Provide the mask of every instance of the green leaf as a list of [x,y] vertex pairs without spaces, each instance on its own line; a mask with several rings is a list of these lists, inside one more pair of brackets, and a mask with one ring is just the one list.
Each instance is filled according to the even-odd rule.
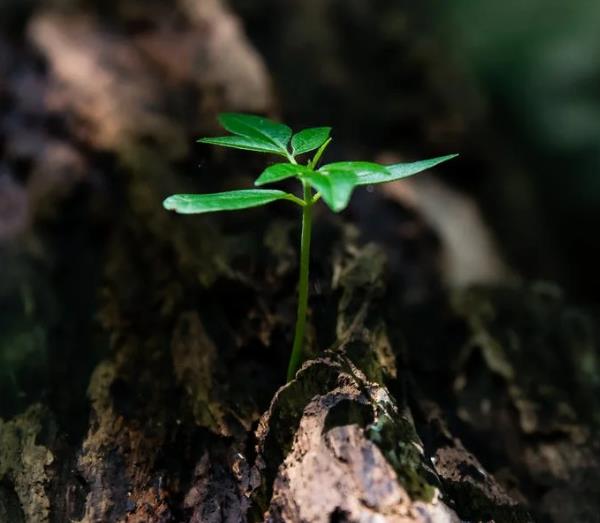
[[237,135],[269,142],[277,146],[279,150],[287,152],[287,146],[293,131],[287,126],[259,116],[234,113],[223,113],[219,115],[219,120],[223,127],[230,132]]
[[387,177],[391,177],[391,174],[385,166],[370,162],[356,162],[348,161],[346,162],[339,162],[325,165],[320,168],[319,172],[327,173],[333,170],[339,171],[342,170],[352,172],[356,175],[357,179],[360,180],[364,177],[374,176]]
[[277,190],[269,190],[251,189],[209,194],[181,194],[173,195],[165,199],[163,203],[163,207],[168,210],[172,210],[181,214],[194,214],[211,212],[236,210],[254,207],[264,205],[274,201],[286,199],[290,200],[294,198],[293,195]]
[[310,169],[305,166],[288,163],[279,163],[270,166],[266,169],[263,172],[255,182],[255,185],[258,186],[283,180],[292,177],[298,176],[312,172]]
[[325,174],[321,172],[311,172],[302,176],[312,187],[321,193],[323,199],[334,212],[338,212],[344,209],[348,204],[351,195],[357,181],[357,176],[352,170],[332,169]]
[[444,156],[410,163],[403,163],[385,166],[390,174],[387,175],[375,172],[371,173],[359,174],[358,179],[358,185],[376,184],[399,180],[413,175],[433,167],[441,163],[449,160],[458,156],[458,154]]
[[199,139],[197,142],[233,148],[273,154],[282,154],[285,156],[277,146],[265,140],[239,136],[225,136],[223,137],[212,137]]
[[293,153],[295,155],[299,155],[319,148],[329,137],[331,131],[331,127],[320,127],[316,128],[311,128],[303,130],[293,136],[291,142]]

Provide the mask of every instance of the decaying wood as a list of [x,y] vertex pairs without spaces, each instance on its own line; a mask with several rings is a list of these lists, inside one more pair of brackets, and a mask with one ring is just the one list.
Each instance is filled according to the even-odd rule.
[[[100,301],[93,312],[102,327],[103,350],[92,351],[92,334],[78,338],[89,343],[55,364],[63,395],[43,397],[0,423],[0,522],[152,522],[331,521],[382,522],[534,521],[540,513],[559,521],[592,521],[599,508],[594,492],[600,477],[596,437],[598,384],[597,336],[588,317],[566,305],[552,288],[469,289],[429,303],[425,311],[397,304],[418,302],[419,288],[400,288],[387,270],[388,259],[382,247],[361,241],[355,227],[337,218],[317,217],[321,231],[316,231],[308,359],[292,382],[283,384],[294,319],[297,217],[277,205],[241,216],[186,219],[161,211],[162,198],[178,190],[215,190],[250,182],[246,165],[240,169],[236,157],[213,152],[199,170],[189,146],[193,137],[213,129],[216,112],[227,109],[272,113],[275,105],[265,64],[247,41],[235,16],[221,2],[182,0],[176,4],[177,18],[165,16],[173,7],[153,4],[146,13],[125,1],[120,25],[106,17],[48,9],[37,13],[27,24],[28,41],[46,68],[17,71],[2,89],[11,95],[18,113],[35,116],[37,127],[1,114],[6,153],[0,169],[0,199],[16,208],[0,216],[0,241],[13,268],[36,253],[39,242],[64,250],[94,269],[72,278],[91,302]],[[74,245],[64,245],[50,232],[62,215],[78,217],[83,225],[69,236]],[[32,252],[11,254],[9,241],[26,235]],[[26,82],[37,96],[33,102],[20,89]],[[54,131],[45,128],[49,117],[59,120]],[[30,171],[25,178],[15,174],[25,164]],[[565,496],[583,499],[581,503],[564,503]],[[126,21],[145,29],[128,32]],[[180,174],[199,171],[200,181]],[[49,347],[49,359],[64,354]],[[32,275],[15,272],[26,284]],[[57,275],[48,269],[46,281]]]

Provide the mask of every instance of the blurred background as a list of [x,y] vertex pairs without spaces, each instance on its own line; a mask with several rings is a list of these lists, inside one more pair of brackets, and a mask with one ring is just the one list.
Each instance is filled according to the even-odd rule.
[[[153,286],[173,278],[165,259],[194,268],[191,254],[164,256],[165,236],[178,244],[185,241],[165,225],[160,199],[183,187],[204,192],[240,186],[262,167],[261,159],[211,150],[194,142],[200,136],[219,133],[215,115],[223,110],[264,113],[283,120],[295,129],[329,124],[334,130],[329,160],[360,159],[394,163],[459,152],[460,157],[423,176],[380,189],[359,190],[343,219],[357,227],[364,241],[375,241],[387,250],[392,282],[401,282],[401,303],[431,304],[431,294],[478,284],[509,285],[531,282],[588,310],[595,329],[600,302],[600,248],[600,2],[589,0],[420,1],[394,0],[181,0],[167,4],[158,1],[0,0],[0,418],[13,416],[38,399],[48,402],[74,439],[84,434],[89,406],[84,396],[92,371],[115,337],[116,311],[106,305],[118,282],[136,281],[136,262],[150,263]],[[263,222],[251,217],[215,219],[219,229],[228,233]],[[130,249],[126,277],[110,279],[126,265],[114,253],[120,241]],[[204,236],[195,247],[206,260],[214,250]],[[209,286],[214,276],[199,272],[194,282]],[[293,213],[274,211],[279,218],[291,219]],[[236,267],[243,273],[251,266],[242,260]]]
[[[438,26],[442,31],[444,41],[451,46],[453,58],[468,75],[485,100],[485,112],[507,149],[506,153],[519,163],[524,172],[498,177],[504,180],[488,181],[484,172],[481,177],[487,199],[481,203],[485,213],[488,203],[493,210],[490,216],[508,250],[515,230],[510,231],[497,224],[507,221],[517,224],[516,229],[529,229],[529,238],[521,244],[513,259],[529,278],[555,278],[570,291],[573,299],[597,304],[598,280],[594,273],[599,261],[597,243],[593,232],[597,226],[600,194],[599,161],[598,97],[600,37],[595,28],[600,18],[600,6],[590,1],[576,1],[568,4],[552,1],[505,2],[491,6],[475,2],[459,1],[447,5],[439,11]],[[497,194],[492,186],[503,183],[508,187],[506,197],[518,202],[520,192],[530,192],[529,201],[513,214],[506,207],[501,217],[493,204]]]
[[387,150],[408,155],[412,149],[434,153],[459,150],[463,158],[449,168],[443,179],[475,198],[486,220],[494,231],[511,266],[527,278],[556,280],[567,289],[573,299],[595,304],[600,280],[595,276],[599,253],[595,240],[600,208],[599,99],[600,7],[592,1],[510,1],[492,4],[466,0],[451,2],[420,2],[417,7],[408,2],[239,2],[234,4],[243,16],[250,36],[268,61],[283,101],[283,110],[293,122],[330,121],[347,149]]

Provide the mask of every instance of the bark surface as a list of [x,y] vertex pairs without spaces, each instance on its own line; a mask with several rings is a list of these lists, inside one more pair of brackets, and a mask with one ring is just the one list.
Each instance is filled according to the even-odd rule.
[[[8,312],[1,320],[0,523],[100,522],[240,522],[245,521],[352,522],[597,521],[600,477],[597,435],[600,366],[593,320],[564,302],[559,290],[547,285],[475,286],[449,291],[439,283],[452,280],[461,246],[435,227],[445,220],[415,194],[431,203],[439,190],[411,185],[407,191],[372,194],[375,204],[359,203],[353,219],[318,213],[314,238],[307,360],[290,384],[284,381],[293,332],[299,220],[295,209],[277,204],[238,215],[181,218],[162,211],[161,200],[172,192],[208,192],[250,185],[263,159],[193,146],[194,138],[214,132],[217,112],[235,110],[278,115],[268,67],[245,35],[236,14],[219,1],[180,0],[171,6],[126,1],[106,11],[49,4],[28,16],[20,38],[0,38],[0,134],[0,256],[3,264],[0,299]],[[501,261],[489,262],[493,247],[485,240],[484,266],[499,267],[488,280],[496,282],[506,269]],[[372,239],[363,233],[379,204],[383,231]],[[440,260],[452,255],[454,272],[439,271]],[[459,284],[470,280],[459,270]]]

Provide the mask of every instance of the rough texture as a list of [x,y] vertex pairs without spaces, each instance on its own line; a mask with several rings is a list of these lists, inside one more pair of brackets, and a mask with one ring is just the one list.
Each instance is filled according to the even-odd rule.
[[[245,110],[273,114],[276,104],[264,62],[245,37],[238,19],[221,1],[182,0],[173,4],[127,0],[114,4],[48,2],[24,22],[23,41],[0,41],[0,101],[0,169],[0,215],[0,303],[9,314],[1,316],[0,522],[144,522],[336,521],[387,522],[530,521],[549,517],[556,521],[592,521],[598,509],[594,488],[598,480],[597,337],[591,317],[568,306],[551,287],[479,287],[447,295],[440,285],[439,262],[462,250],[451,239],[433,240],[447,217],[431,198],[407,211],[405,200],[372,197],[376,215],[363,205],[366,193],[357,194],[357,205],[345,219],[317,211],[311,279],[311,306],[305,364],[289,384],[283,382],[294,323],[297,228],[296,213],[278,204],[239,215],[189,219],[161,211],[161,200],[171,192],[220,190],[251,184],[250,175],[264,165],[260,160],[189,146],[198,135],[215,131],[215,114],[222,110]],[[328,40],[322,4],[308,1],[294,7],[303,13],[292,25],[311,19]],[[426,108],[420,136],[445,132],[453,115],[437,121]],[[499,255],[484,237],[485,259],[497,258],[494,271],[477,280],[498,281],[505,272]],[[336,53],[322,53],[330,79],[343,83],[343,71]],[[426,77],[428,61],[414,60],[411,67]],[[466,281],[454,264],[452,280]],[[363,241],[367,230],[376,230],[372,243]]]
[[[273,445],[284,445],[289,448],[273,482],[273,491],[266,521],[283,521],[327,522],[339,518],[350,521],[377,521],[383,519],[392,522],[458,522],[457,516],[440,501],[433,477],[429,478],[422,462],[422,447],[415,432],[410,439],[394,429],[396,449],[380,436],[387,426],[410,425],[409,420],[403,419],[387,390],[366,380],[365,376],[349,362],[333,363],[340,356],[332,355],[332,360],[320,359],[307,364],[300,370],[296,379],[277,394],[259,429],[259,458],[271,464],[274,458]],[[293,441],[274,443],[271,431],[279,431],[284,423],[293,428]],[[285,412],[280,404],[289,403],[290,394],[303,406],[301,412]],[[335,383],[322,380],[324,374],[337,377]]]
[[51,502],[46,491],[52,478],[47,468],[52,464],[54,457],[51,451],[43,445],[36,443],[42,429],[42,420],[47,414],[39,404],[31,407],[28,411],[8,422],[0,421],[0,476],[3,480],[2,493],[2,503],[0,507],[0,515],[3,521],[25,521],[35,523],[48,523]]

